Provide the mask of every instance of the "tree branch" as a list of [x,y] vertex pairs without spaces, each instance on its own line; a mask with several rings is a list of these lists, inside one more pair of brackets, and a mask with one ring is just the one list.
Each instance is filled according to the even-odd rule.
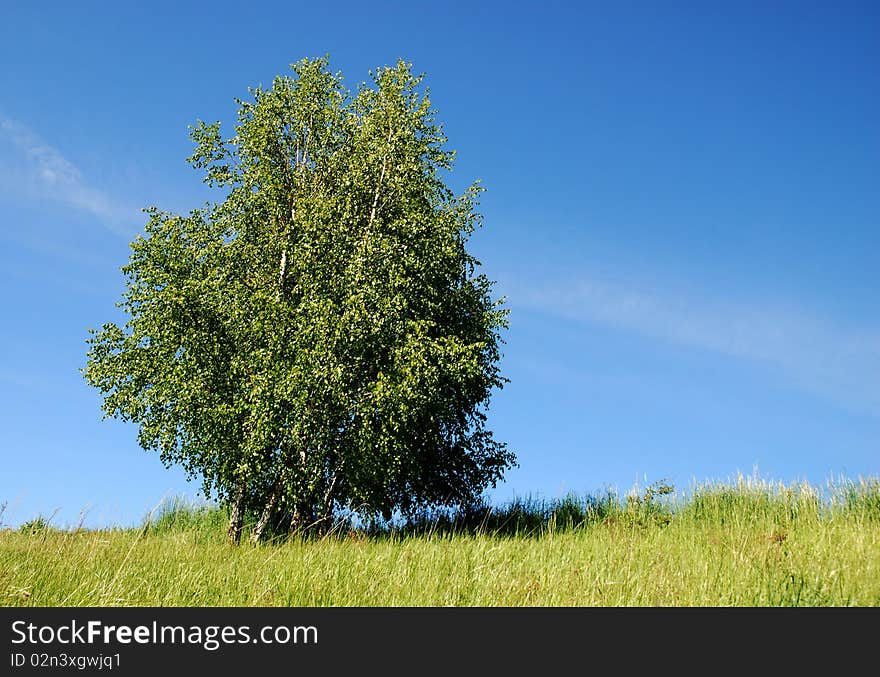
[[[367,229],[369,230],[376,216],[379,197],[383,182],[386,174],[388,158],[390,152],[390,148],[386,148],[386,152],[383,157],[380,175],[375,191],[371,211],[367,225]],[[386,145],[391,144],[392,132],[392,128],[390,124],[389,127],[388,136],[386,140]]]

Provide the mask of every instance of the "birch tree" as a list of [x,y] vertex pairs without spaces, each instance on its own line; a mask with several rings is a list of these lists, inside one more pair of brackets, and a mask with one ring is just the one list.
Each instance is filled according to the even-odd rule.
[[350,94],[324,58],[295,63],[293,77],[276,77],[271,88],[251,90],[251,101],[240,100],[235,134],[223,139],[219,124],[198,123],[191,132],[196,147],[190,161],[223,198],[183,217],[151,209],[145,235],[133,242],[122,306],[129,319],[123,327],[108,323],[91,336],[85,377],[104,394],[104,413],[138,423],[140,445],[159,452],[165,464],[177,463],[230,507],[229,539],[239,541],[246,513],[255,517],[250,539],[259,541],[267,526],[284,520],[292,533],[324,528],[341,507],[366,515],[471,502],[516,462],[512,453],[486,428],[486,410],[491,393],[505,384],[498,367],[506,312],[465,244],[480,221],[477,184],[457,197],[442,180],[453,159],[421,81],[404,62],[372,72],[372,81]]

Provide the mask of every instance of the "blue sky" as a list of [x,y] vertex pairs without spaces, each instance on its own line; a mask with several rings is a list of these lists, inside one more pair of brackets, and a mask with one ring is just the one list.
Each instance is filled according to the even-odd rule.
[[512,382],[492,399],[490,425],[517,453],[520,464],[491,495],[495,500],[630,488],[666,478],[679,488],[755,473],[768,480],[816,482],[880,474],[880,218],[880,6],[870,2],[341,3],[151,3],[7,3],[0,24],[0,450],[0,496],[6,525],[57,511],[56,523],[125,524],[136,522],[166,495],[195,495],[197,487],[137,447],[134,426],[101,419],[99,396],[81,378],[87,329],[116,318],[129,242],[144,226],[144,205],[185,212],[211,196],[184,160],[191,150],[186,127],[197,119],[230,121],[248,87],[267,83],[301,57],[327,55],[353,88],[370,70],[404,57],[423,73],[458,161],[450,180],[459,191],[478,177],[487,189],[481,205],[485,224],[470,245],[512,310],[501,370]]

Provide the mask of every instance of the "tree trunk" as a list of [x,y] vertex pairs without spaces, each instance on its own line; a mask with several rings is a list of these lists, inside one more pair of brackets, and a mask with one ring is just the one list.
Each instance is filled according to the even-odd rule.
[[315,523],[314,511],[312,507],[303,502],[297,505],[294,509],[290,524],[289,531],[290,535],[305,534]]
[[310,498],[308,489],[307,472],[307,453],[305,444],[301,443],[299,450],[299,465],[300,485],[297,490],[297,495],[295,500],[293,513],[290,524],[289,531],[290,535],[298,533],[303,533],[313,524],[315,519],[313,502]]
[[250,542],[255,544],[260,540],[265,529],[271,517],[273,510],[277,504],[282,487],[282,481],[280,475],[278,479],[274,484],[268,500],[261,514],[261,515],[250,536]]
[[333,475],[328,487],[324,495],[321,506],[322,513],[318,520],[318,529],[319,533],[323,534],[327,533],[330,529],[333,516],[333,500],[332,496],[338,475],[338,472]]
[[239,544],[243,527],[244,513],[244,504],[245,486],[243,482],[237,488],[232,502],[230,518],[227,533],[228,540],[234,544]]

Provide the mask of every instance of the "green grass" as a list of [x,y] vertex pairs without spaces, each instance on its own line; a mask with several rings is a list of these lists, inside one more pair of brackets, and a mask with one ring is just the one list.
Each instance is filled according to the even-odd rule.
[[731,485],[704,485],[678,496],[662,484],[622,497],[611,494],[601,498],[569,496],[556,501],[522,500],[495,508],[481,506],[465,512],[424,514],[400,525],[374,524],[360,530],[341,526],[322,539],[293,539],[255,546],[226,544],[224,511],[171,502],[137,529],[59,530],[39,518],[16,530],[0,531],[0,604],[7,606],[249,606],[272,605],[315,606],[571,606],[592,605],[615,606],[880,606],[880,480],[841,483],[822,491],[808,485],[787,486],[742,478]]

